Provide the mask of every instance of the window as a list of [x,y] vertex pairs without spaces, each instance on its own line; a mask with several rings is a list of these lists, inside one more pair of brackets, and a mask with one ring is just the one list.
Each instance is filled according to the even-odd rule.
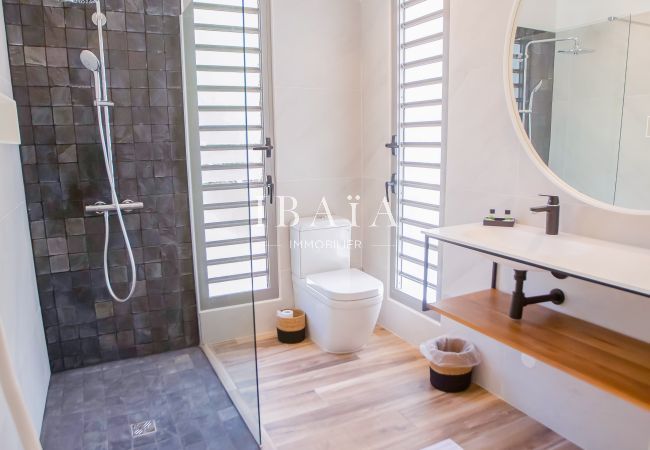
[[[398,225],[394,234],[393,275],[393,297],[415,307],[420,307],[423,295],[424,255],[424,239],[421,230],[434,228],[440,225],[443,198],[445,125],[446,113],[445,94],[446,90],[448,17],[447,0],[396,0],[396,53],[395,57],[396,89],[394,113],[395,137],[399,146],[394,159],[394,170],[396,201],[392,207]],[[427,301],[432,303],[437,299],[440,262],[436,241],[431,240],[429,259]]]
[[524,49],[524,44],[520,41],[515,40],[513,51],[513,78],[514,94],[518,109],[523,110],[524,109],[523,102],[523,71],[524,57],[523,53]]
[[183,13],[183,41],[186,91],[186,114],[191,174],[191,188],[193,228],[201,304],[202,309],[251,302],[251,287],[255,290],[255,300],[277,297],[277,277],[274,260],[275,226],[273,211],[269,203],[273,180],[273,159],[270,96],[265,71],[270,67],[266,51],[266,0],[219,0],[211,2],[193,2]]

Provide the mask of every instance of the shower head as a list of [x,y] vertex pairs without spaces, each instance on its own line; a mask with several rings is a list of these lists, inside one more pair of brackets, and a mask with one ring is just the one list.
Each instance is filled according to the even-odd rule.
[[96,12],[92,14],[92,21],[95,25],[102,26],[106,25],[106,16],[101,13],[100,0],[59,0],[63,3],[70,3],[74,5],[80,5],[85,6],[90,5],[94,5],[96,9]]
[[97,72],[100,67],[100,63],[98,59],[95,54],[88,50],[83,50],[80,54],[80,59],[83,65],[88,69],[93,72]]
[[575,56],[585,54],[592,53],[596,51],[592,49],[586,49],[579,46],[575,47],[570,49],[562,50],[558,50],[557,53],[560,54],[567,54]]
[[583,48],[580,39],[576,37],[570,39],[573,43],[571,47],[567,49],[561,49],[557,50],[557,54],[566,54],[575,56],[590,53],[592,53],[596,50]]
[[80,59],[82,63],[86,68],[92,72],[95,80],[95,96],[97,101],[101,100],[101,89],[102,85],[100,76],[100,72],[101,64],[99,60],[95,55],[95,54],[88,50],[83,50],[80,54]]
[[545,80],[543,79],[541,79],[538,83],[533,89],[531,93],[533,95],[539,91],[543,86]]

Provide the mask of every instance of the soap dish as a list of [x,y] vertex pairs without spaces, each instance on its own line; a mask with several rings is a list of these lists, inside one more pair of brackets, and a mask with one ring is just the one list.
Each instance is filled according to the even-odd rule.
[[487,217],[483,219],[483,226],[505,227],[514,227],[515,223],[515,219],[495,218],[487,218]]

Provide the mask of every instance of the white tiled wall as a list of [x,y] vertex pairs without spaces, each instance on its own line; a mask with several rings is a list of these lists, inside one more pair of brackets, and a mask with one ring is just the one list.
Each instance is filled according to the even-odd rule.
[[[5,333],[6,343],[13,364],[12,368],[22,389],[22,393],[36,430],[40,431],[50,373],[36,284],[21,167],[19,152],[17,145],[0,145],[0,290],[0,320]],[[0,445],[4,448],[15,448],[4,443],[16,442],[15,429],[4,396],[0,394]],[[5,33],[0,31],[0,92],[12,98]],[[2,16],[0,6],[0,23],[4,23]]]
[[364,215],[363,270],[384,281],[386,294],[389,290],[390,240],[391,231],[386,220],[379,219],[376,227],[371,227],[384,195],[384,183],[390,178],[391,162],[390,150],[385,147],[385,143],[390,141],[391,131],[391,33],[387,32],[391,27],[391,5],[389,1],[381,0],[361,0],[362,15],[361,20],[361,41],[363,120],[363,203]]
[[[276,154],[277,196],[294,196],[298,202],[297,214],[314,215],[324,195],[334,215],[350,217],[349,195],[355,196],[363,194],[362,173],[363,168],[362,147],[362,130],[360,40],[360,5],[358,1],[342,0],[272,0],[272,30],[273,84]],[[281,290],[283,298],[291,296],[291,277],[288,241],[289,228],[279,228],[278,235]],[[352,262],[354,266],[361,267],[361,252],[354,252]],[[353,231],[353,239],[360,239],[362,234],[359,228]],[[285,224],[292,218],[287,214]]]

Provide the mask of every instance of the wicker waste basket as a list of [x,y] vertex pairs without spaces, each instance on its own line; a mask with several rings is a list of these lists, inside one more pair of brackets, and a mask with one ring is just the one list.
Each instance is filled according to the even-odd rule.
[[297,343],[301,342],[305,339],[306,325],[306,317],[304,312],[299,309],[291,309],[293,312],[293,317],[277,317],[277,325],[276,323],[278,340],[284,343]]
[[433,387],[444,392],[460,392],[465,390],[470,386],[473,368],[480,363],[480,355],[473,344],[462,339],[442,336],[425,342],[420,345],[420,351],[429,362],[430,381]]

